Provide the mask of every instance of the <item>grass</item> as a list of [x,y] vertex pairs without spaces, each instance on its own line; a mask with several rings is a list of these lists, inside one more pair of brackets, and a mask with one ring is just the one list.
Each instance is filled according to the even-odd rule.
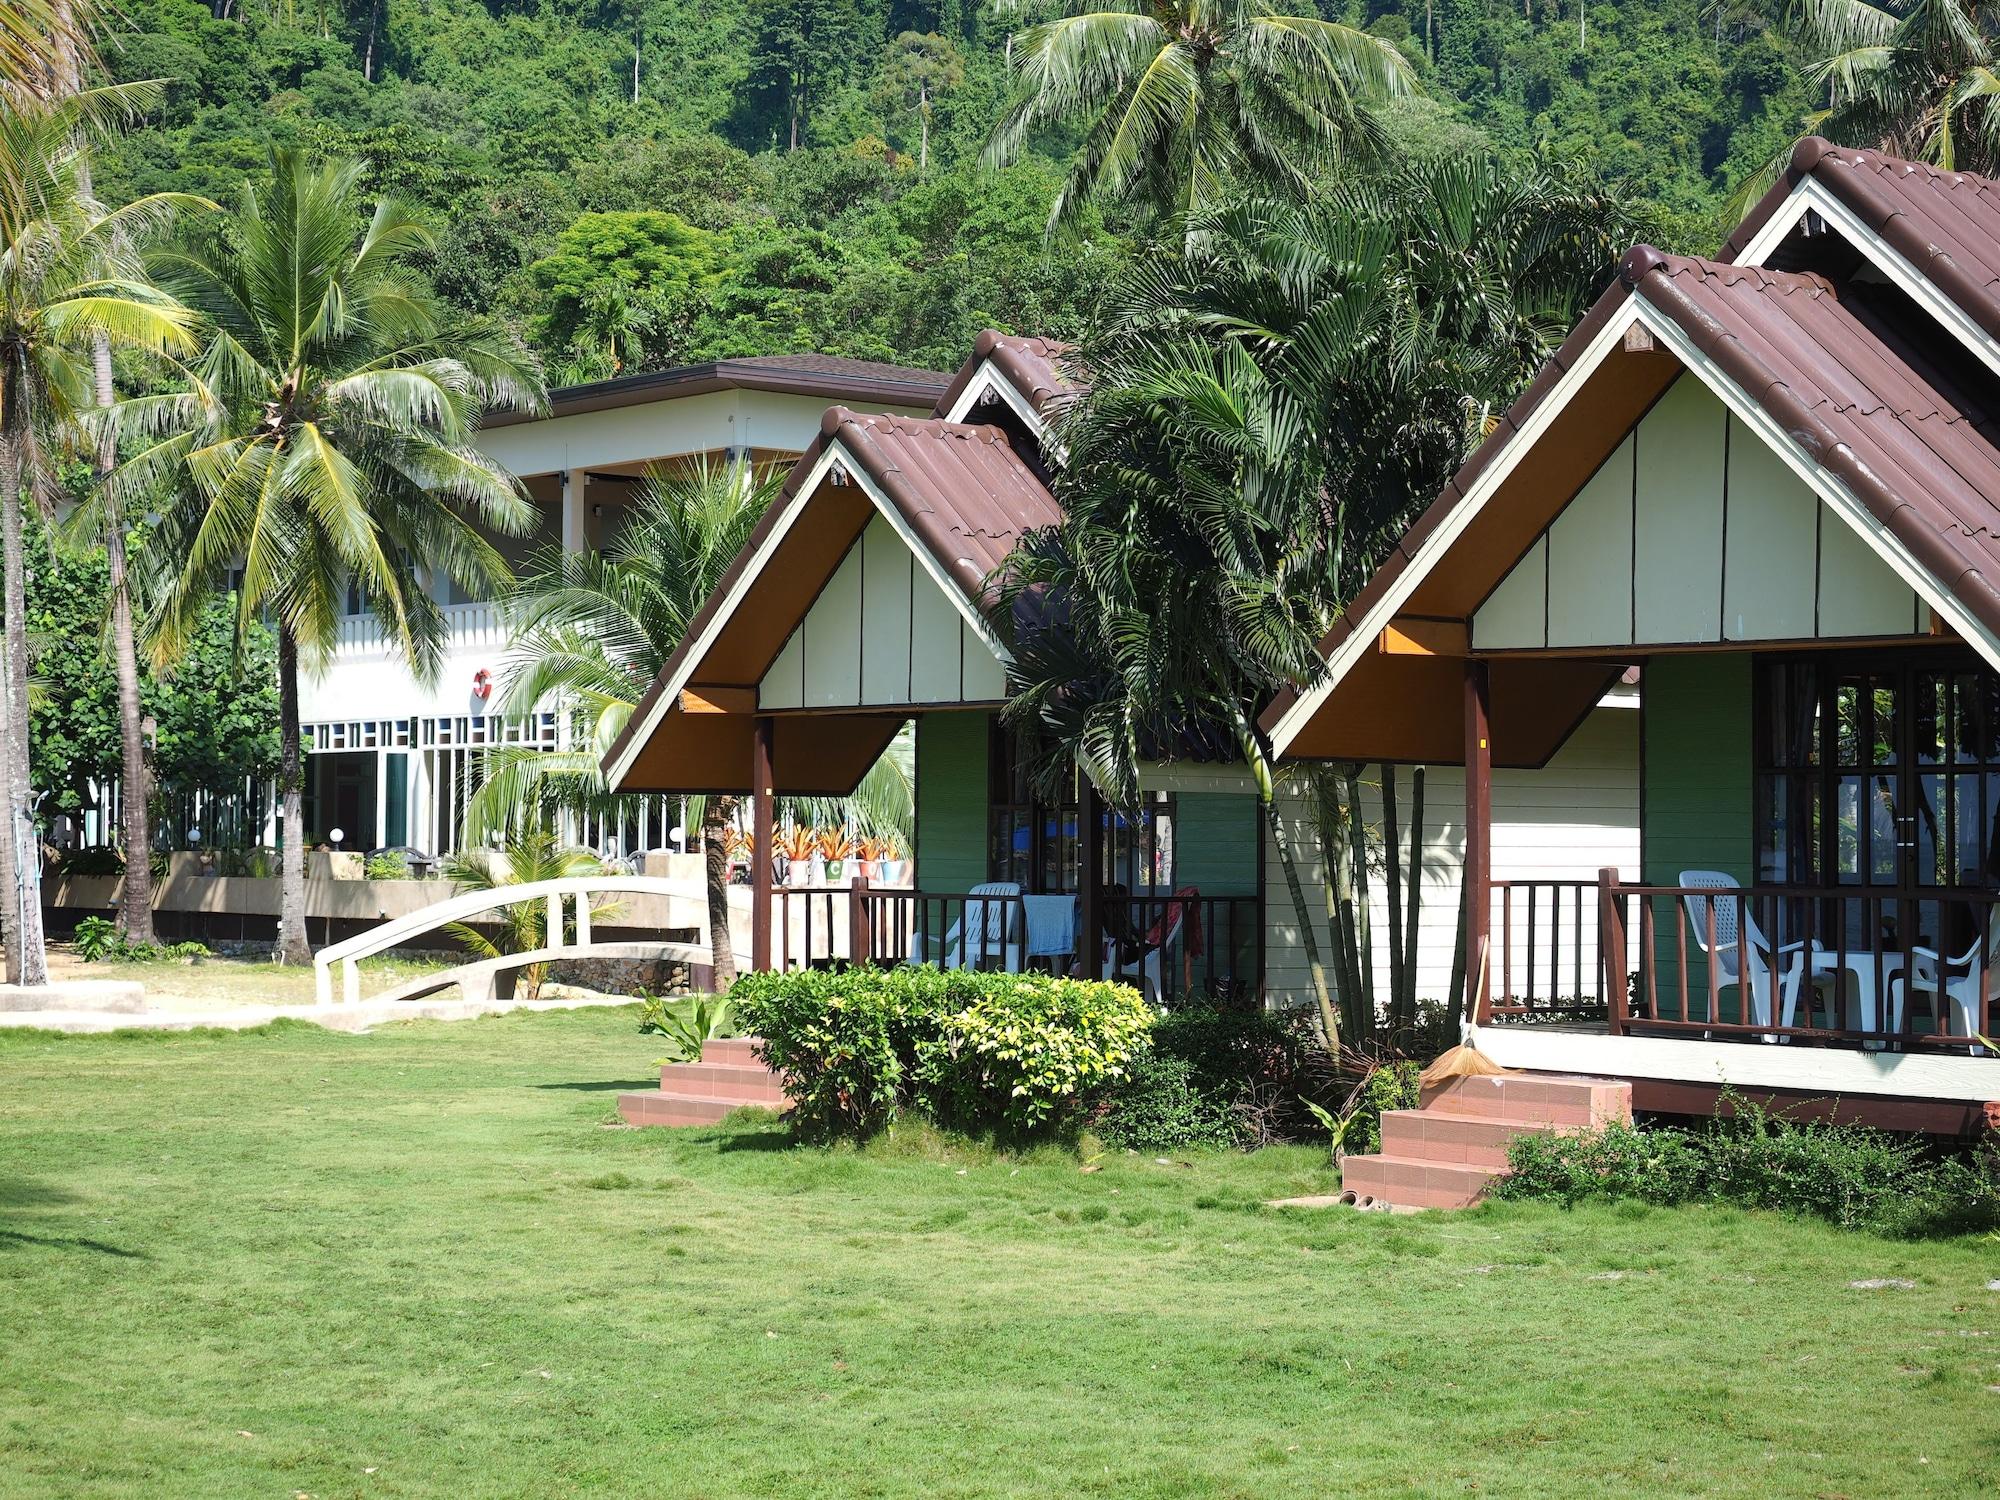
[[[796,1149],[768,1118],[694,1132],[614,1128],[615,1091],[645,1085],[662,1039],[635,1034],[631,1009],[405,1025],[351,1037],[289,1022],[242,1034],[0,1035],[0,1496],[816,1496],[1835,1495],[1990,1495],[2000,1474],[2000,1247],[1980,1241],[1905,1245],[1745,1212],[1495,1205],[1461,1215],[1406,1217],[1266,1210],[1264,1198],[1329,1187],[1319,1152],[1300,1148],[1159,1162],[1115,1152],[1090,1172],[1061,1150],[1010,1158],[911,1128],[864,1151]],[[1914,1288],[1850,1289],[1873,1278],[1907,1278]]]
[[[154,1008],[194,1010],[245,1005],[313,1004],[316,997],[315,969],[308,965],[281,965],[265,960],[215,955],[191,964],[176,959],[154,962],[82,961],[67,944],[50,949],[52,977],[63,979],[103,979],[139,981],[146,986],[148,1001]],[[362,960],[364,994],[373,994],[418,975],[451,966],[442,959],[384,955]]]

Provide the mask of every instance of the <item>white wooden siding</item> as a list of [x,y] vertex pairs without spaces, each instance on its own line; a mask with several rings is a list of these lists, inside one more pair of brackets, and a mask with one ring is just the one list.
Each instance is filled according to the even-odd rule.
[[1525,649],[1912,635],[1926,628],[1918,597],[1848,524],[1832,513],[1753,431],[1734,418],[1699,379],[1686,375],[1677,380],[1562,511],[1473,616],[1473,643],[1480,649]]
[[[1625,879],[1639,879],[1638,713],[1630,707],[1596,709],[1547,767],[1539,771],[1495,771],[1493,781],[1494,879],[1594,880],[1601,868],[1614,865]],[[1464,781],[1461,767],[1432,767],[1426,772],[1426,855],[1419,932],[1419,997],[1446,997],[1456,937],[1464,846]],[[1278,1004],[1310,1004],[1312,993],[1298,922],[1279,861],[1266,833],[1266,998]],[[1323,959],[1331,960],[1319,852],[1302,800],[1287,791],[1280,801]],[[1386,996],[1389,972],[1386,890],[1378,871],[1370,874],[1378,995]],[[1406,829],[1410,811],[1410,770],[1398,769],[1398,804]],[[1380,790],[1371,787],[1363,793],[1371,826],[1380,826]],[[1565,941],[1557,959],[1562,976],[1574,970],[1574,949]],[[1592,932],[1581,956],[1587,981],[1597,957]],[[1524,978],[1525,952],[1516,951],[1516,982]]]
[[759,708],[782,709],[988,702],[1005,698],[1005,668],[884,517],[872,518],[778,655],[759,687]]

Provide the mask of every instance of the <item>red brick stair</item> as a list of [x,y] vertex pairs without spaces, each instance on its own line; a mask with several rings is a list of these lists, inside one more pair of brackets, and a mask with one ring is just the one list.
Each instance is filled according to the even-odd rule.
[[1629,1082],[1541,1073],[1456,1077],[1426,1093],[1420,1109],[1386,1111],[1382,1117],[1382,1154],[1347,1158],[1343,1163],[1342,1189],[1400,1208],[1458,1208],[1477,1203],[1495,1178],[1505,1174],[1508,1144],[1521,1133],[1575,1130],[1631,1117]]
[[756,1106],[781,1112],[789,1108],[780,1077],[756,1056],[754,1037],[708,1040],[700,1061],[662,1064],[660,1089],[619,1095],[618,1112],[629,1125],[686,1126],[714,1124],[738,1108]]

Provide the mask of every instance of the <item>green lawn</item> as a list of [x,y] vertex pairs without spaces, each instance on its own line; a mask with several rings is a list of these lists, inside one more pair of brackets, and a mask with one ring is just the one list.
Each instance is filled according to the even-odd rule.
[[[1732,1212],[1487,1207],[1451,1217],[1275,1212],[1261,1199],[1330,1185],[1311,1150],[1171,1162],[1112,1154],[1092,1173],[1061,1152],[1020,1159],[944,1147],[914,1131],[864,1153],[793,1148],[768,1121],[701,1131],[615,1129],[614,1091],[643,1085],[661,1042],[635,1034],[631,1010],[514,1016],[345,1037],[291,1024],[256,1033],[84,1037],[0,1033],[0,1494],[28,1496],[809,1496],[1887,1495],[1992,1495],[2000,1468],[2000,1244],[1908,1245]],[[1914,1289],[1850,1290],[1851,1280],[1908,1277]]]

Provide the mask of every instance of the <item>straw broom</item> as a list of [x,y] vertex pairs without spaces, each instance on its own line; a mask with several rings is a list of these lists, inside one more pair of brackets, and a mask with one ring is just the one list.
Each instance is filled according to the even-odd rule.
[[[1479,1052],[1470,1043],[1463,1043],[1443,1053],[1421,1072],[1419,1081],[1421,1090],[1426,1093],[1456,1077],[1500,1075],[1510,1071]],[[1476,981],[1470,995],[1475,996],[1484,993],[1490,940],[1482,938]]]

